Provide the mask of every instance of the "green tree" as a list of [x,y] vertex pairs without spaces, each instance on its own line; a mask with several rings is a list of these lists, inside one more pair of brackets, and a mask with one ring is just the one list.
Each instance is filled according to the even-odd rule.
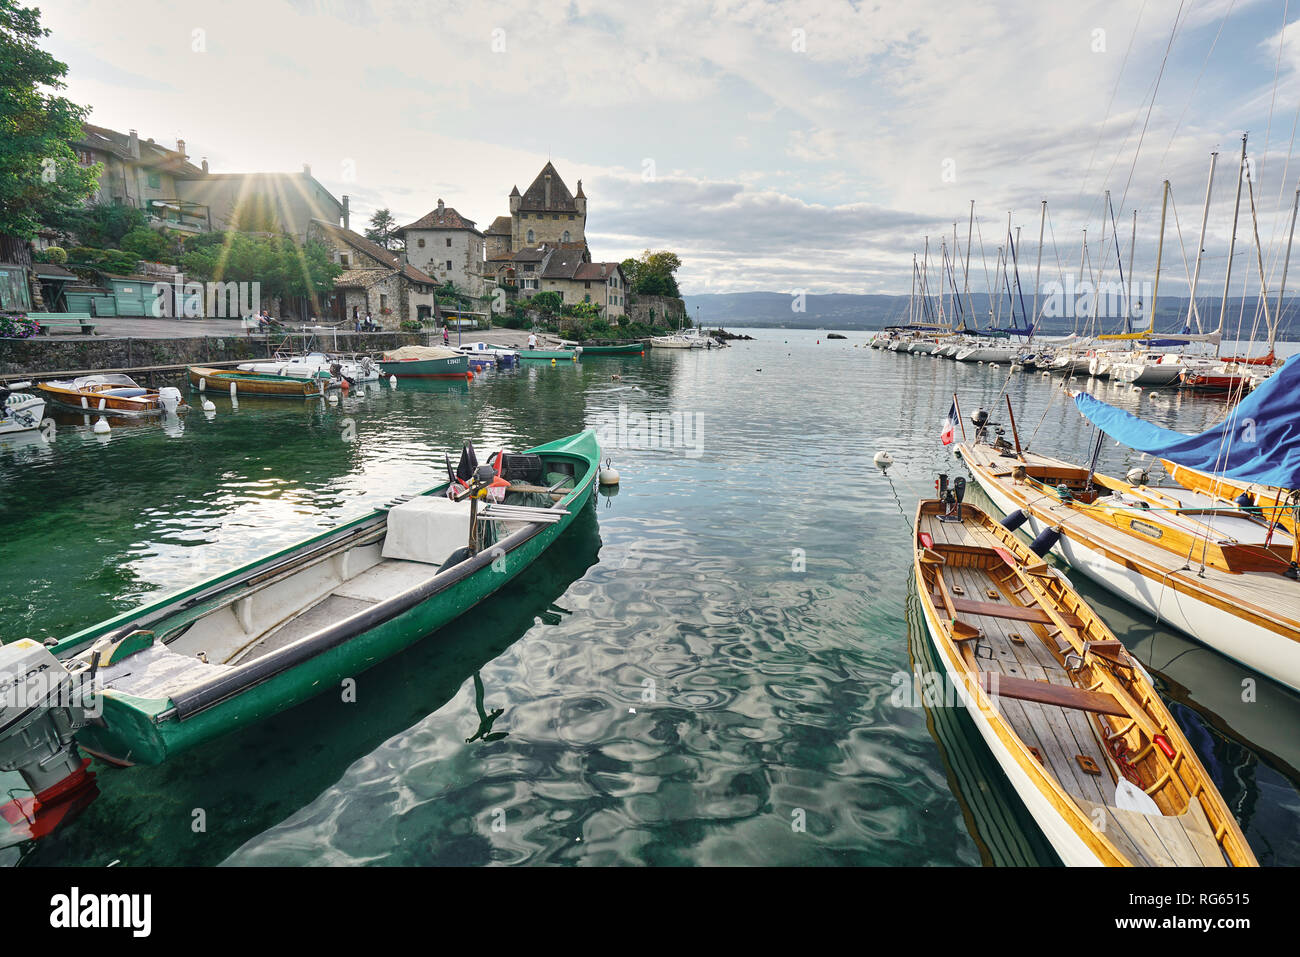
[[78,206],[55,211],[45,218],[46,225],[65,235],[75,236],[79,245],[95,248],[116,247],[127,233],[147,225],[147,218],[141,210],[132,206],[96,203],[85,206]]
[[668,251],[652,252],[646,249],[639,260],[626,260],[621,264],[633,292],[638,294],[667,296],[675,298],[680,296],[674,273],[681,267],[681,260],[675,253]]
[[364,233],[365,237],[387,249],[400,249],[404,245],[393,233],[398,224],[387,207],[376,211],[369,220],[369,226]]
[[123,251],[133,253],[140,259],[157,262],[161,261],[171,246],[169,241],[162,233],[147,227],[137,227],[123,236],[119,245]]
[[65,215],[70,209],[80,205],[97,187],[101,166],[81,167],[70,143],[82,135],[82,122],[88,110],[52,92],[63,88],[67,67],[37,45],[50,32],[41,26],[39,10],[18,5],[17,0],[0,0],[0,233],[30,239],[47,220]]
[[332,290],[333,281],[343,269],[332,261],[329,251],[322,243],[312,241],[300,246],[287,236],[254,236],[236,232],[225,233],[220,243],[208,242],[190,247],[181,259],[182,270],[189,279],[218,281],[259,282],[262,299],[321,296]]
[[563,307],[563,299],[559,293],[552,291],[536,293],[531,299],[531,305],[538,310],[546,317],[552,317],[558,315]]

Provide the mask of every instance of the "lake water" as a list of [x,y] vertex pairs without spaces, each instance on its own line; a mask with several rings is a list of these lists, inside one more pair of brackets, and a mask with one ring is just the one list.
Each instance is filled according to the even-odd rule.
[[[183,586],[441,479],[444,455],[471,438],[480,451],[516,450],[588,427],[604,429],[622,487],[598,499],[550,552],[506,591],[359,678],[356,704],[333,692],[159,767],[97,768],[100,795],[79,818],[43,841],[0,850],[0,862],[36,864],[910,864],[1051,863],[1054,859],[963,713],[894,703],[901,676],[934,656],[910,597],[910,518],[938,472],[964,473],[937,439],[954,390],[968,413],[983,402],[1000,418],[1007,371],[866,349],[864,332],[834,341],[817,332],[761,330],[731,348],[539,365],[479,376],[471,383],[371,387],[337,405],[216,397],[215,416],[193,409],[178,423],[125,424],[96,437],[80,415],[60,413],[57,439],[0,446],[0,636],[61,636],[114,614],[155,592]],[[1242,667],[1156,625],[1076,576],[1076,583],[1150,670],[1264,864],[1300,864],[1300,698],[1261,678],[1256,702],[1241,702]],[[1008,384],[1022,438],[1044,453],[1084,457],[1091,431],[1048,379],[1017,373]],[[1163,424],[1198,431],[1224,413],[1222,400],[1170,393],[1160,398],[1100,384],[1100,395]],[[1137,455],[1107,442],[1102,466],[1119,471]],[[480,707],[504,738],[466,743],[480,728]],[[887,476],[871,465],[880,448],[896,459]]]

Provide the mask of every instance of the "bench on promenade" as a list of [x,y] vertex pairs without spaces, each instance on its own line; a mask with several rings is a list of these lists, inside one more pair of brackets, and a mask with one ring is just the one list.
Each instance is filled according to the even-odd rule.
[[89,313],[34,313],[27,316],[37,324],[40,335],[70,334],[95,335],[96,324],[92,322]]

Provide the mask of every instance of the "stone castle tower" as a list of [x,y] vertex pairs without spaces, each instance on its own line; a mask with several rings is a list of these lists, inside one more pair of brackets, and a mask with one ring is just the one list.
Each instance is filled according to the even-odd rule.
[[545,243],[549,245],[566,244],[585,247],[585,232],[587,201],[579,179],[576,192],[572,194],[552,164],[548,161],[528,189],[521,195],[517,187],[513,188],[509,197],[511,252]]

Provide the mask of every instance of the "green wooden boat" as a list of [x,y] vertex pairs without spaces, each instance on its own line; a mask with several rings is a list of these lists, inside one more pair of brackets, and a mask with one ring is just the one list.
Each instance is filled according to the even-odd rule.
[[[583,357],[596,356],[612,356],[641,355],[646,347],[639,340],[634,342],[614,345],[580,345],[580,352]],[[574,346],[565,346],[566,350],[572,350]]]
[[552,359],[563,360],[576,360],[582,350],[555,350],[523,349],[519,351],[520,360],[548,360]]
[[509,484],[500,502],[485,497],[492,470],[475,474],[470,461],[470,483],[457,482],[457,501],[447,496],[447,483],[71,635],[49,648],[65,669],[84,680],[95,669],[101,715],[77,732],[76,740],[85,750],[114,764],[158,764],[171,755],[270,716],[323,692],[338,693],[344,679],[353,677],[451,621],[511,581],[549,547],[593,499],[600,452],[594,433],[588,430],[502,459],[495,485]]

